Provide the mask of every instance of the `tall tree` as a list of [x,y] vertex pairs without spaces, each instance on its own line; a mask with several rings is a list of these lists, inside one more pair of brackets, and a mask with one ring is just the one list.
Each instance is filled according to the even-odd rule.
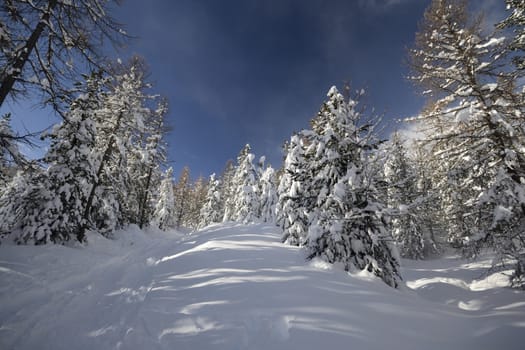
[[104,68],[103,56],[100,50],[105,38],[116,45],[126,34],[110,16],[112,3],[119,1],[99,0],[70,0],[66,1],[54,0],[39,1],[21,0],[6,0],[0,6],[0,40],[1,44],[0,69],[0,107],[13,92],[26,93],[31,87],[41,91],[57,110],[63,98],[68,95],[71,82],[75,81],[79,69],[87,64],[92,69]]
[[203,207],[206,202],[206,198],[208,190],[208,185],[207,181],[204,177],[200,176],[192,185],[190,191],[188,210],[187,218],[185,224],[188,228],[197,229],[199,226],[201,218],[201,212]]
[[200,219],[199,228],[205,227],[213,223],[221,222],[223,218],[223,214],[221,204],[220,181],[215,178],[215,174],[212,174],[209,179],[208,184],[208,188],[205,201],[201,210],[200,215]]
[[259,191],[260,195],[259,212],[259,218],[264,222],[275,222],[275,214],[276,204],[278,199],[277,194],[276,181],[276,177],[275,170],[271,166],[267,166],[262,173],[260,177],[259,184],[260,189]]
[[189,167],[185,166],[182,171],[177,182],[174,187],[175,203],[175,222],[177,228],[181,227],[187,219],[189,210],[190,198],[190,171]]
[[519,53],[512,59],[519,70],[525,69],[525,57],[522,55],[525,50],[525,1],[521,0],[505,0],[507,5],[507,9],[511,11],[511,14],[496,26],[501,29],[508,28],[512,29],[514,35],[507,48],[513,53]]
[[12,129],[10,124],[11,120],[10,115],[6,114],[0,118],[0,189],[13,177],[16,172],[16,168],[27,163],[26,159],[19,150],[19,142],[26,142],[27,140],[23,137],[18,136]]
[[291,137],[290,141],[285,147],[286,155],[283,168],[283,173],[278,188],[278,200],[276,209],[277,215],[277,223],[283,230],[282,241],[292,245],[305,245],[309,222],[309,215],[315,206],[316,194],[312,192],[311,187],[312,175],[310,166],[312,165],[311,160],[315,152],[312,141],[314,136],[313,132],[309,130],[304,130]]
[[399,245],[401,256],[412,259],[423,259],[426,255],[436,251],[436,246],[426,229],[424,220],[425,216],[421,209],[422,205],[426,199],[424,194],[420,193],[417,186],[418,177],[417,169],[413,161],[409,158],[404,145],[404,141],[399,133],[395,131],[387,147],[388,157],[384,170],[386,179],[388,183],[388,205],[392,210],[392,216],[391,225],[392,235]]
[[173,170],[170,166],[165,172],[159,189],[159,194],[152,217],[152,224],[162,230],[166,230],[175,226],[174,216],[175,202],[173,188]]
[[134,186],[136,181],[146,180],[149,171],[159,159],[147,156],[158,151],[153,145],[162,145],[162,141],[158,141],[162,134],[159,130],[161,127],[165,108],[162,101],[159,102],[158,114],[148,106],[156,102],[157,97],[146,92],[150,85],[145,80],[146,70],[142,59],[135,57],[125,64],[119,62],[114,70],[115,76],[108,77],[107,88],[102,97],[102,107],[96,112],[98,135],[93,152],[97,161],[97,181],[91,186],[83,217],[88,221],[94,222],[99,231],[109,233],[117,227],[132,223],[139,224],[141,215],[140,203],[144,203],[144,197],[149,210],[150,202],[144,194],[145,189],[144,185]]
[[237,165],[234,177],[232,182],[234,191],[233,196],[231,200],[233,204],[233,211],[230,220],[246,223],[253,222],[257,217],[258,202],[257,185],[258,178],[256,169],[253,163],[254,155],[250,153],[251,149],[250,145],[247,143],[241,151],[237,159]]
[[234,209],[233,196],[234,189],[233,186],[233,178],[235,174],[235,166],[232,160],[228,160],[222,173],[220,177],[220,182],[219,191],[221,199],[220,203],[221,207],[222,217],[222,221],[225,222],[229,221],[232,213]]
[[524,106],[516,75],[506,70],[506,57],[500,53],[505,49],[505,38],[482,34],[481,21],[470,16],[466,1],[433,0],[426,13],[416,38],[416,46],[411,52],[412,80],[428,89],[427,93],[436,102],[418,118],[428,125],[427,143],[433,148],[433,153],[447,162],[440,185],[440,196],[455,226],[451,232],[451,238],[463,242],[474,254],[480,247],[488,245],[496,249],[500,258],[509,257],[516,260],[514,281],[523,281],[525,261],[520,251],[525,247],[523,233],[517,228],[525,223],[524,185],[521,179],[525,177],[525,156],[522,151],[525,145],[524,128],[522,117]]
[[[86,239],[85,232],[86,224],[83,213],[90,186],[96,181],[96,165],[91,151],[94,147],[96,136],[96,129],[94,115],[99,108],[98,91],[98,82],[95,77],[94,81],[87,80],[88,92],[75,100],[65,120],[54,129],[51,134],[52,142],[44,160],[48,165],[47,169],[28,181],[15,180],[14,192],[21,195],[16,198],[3,197],[0,202],[6,202],[15,201],[15,204],[1,205],[0,216],[11,222],[7,217],[13,215],[18,219],[9,230],[16,231],[15,240],[19,243],[44,244],[48,242],[61,243],[74,239],[83,243]],[[15,185],[25,185],[27,189],[18,189]],[[14,194],[9,191],[5,195],[9,196]]]
[[323,105],[317,116],[312,120],[312,128],[315,135],[313,146],[316,150],[313,159],[312,187],[317,195],[316,206],[310,218],[307,240],[310,257],[318,256],[330,263],[341,263],[346,271],[367,270],[381,278],[384,282],[393,287],[397,287],[401,278],[394,245],[387,229],[388,213],[386,206],[380,199],[380,194],[374,181],[373,167],[368,163],[371,158],[370,152],[377,149],[378,143],[373,133],[373,123],[363,122],[361,114],[357,109],[357,100],[344,98],[334,86],[328,91],[328,99]]

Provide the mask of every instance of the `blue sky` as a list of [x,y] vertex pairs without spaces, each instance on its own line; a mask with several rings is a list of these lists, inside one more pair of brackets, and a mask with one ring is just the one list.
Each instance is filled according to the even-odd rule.
[[[418,23],[431,0],[165,0],[127,0],[112,14],[135,38],[117,56],[125,59],[135,53],[144,56],[150,67],[154,91],[167,97],[170,104],[168,122],[174,129],[167,137],[170,160],[177,176],[183,165],[189,165],[193,176],[220,173],[228,159],[234,159],[245,143],[250,143],[256,156],[264,155],[276,168],[281,165],[281,145],[295,131],[308,127],[308,122],[317,112],[330,86],[349,81],[354,89],[366,88],[367,94],[364,102],[379,114],[384,114],[385,134],[399,126],[395,120],[416,114],[424,102],[405,79],[407,72],[404,62],[407,47],[412,44]],[[55,120],[48,112],[36,110],[26,101],[11,106],[18,129],[22,123],[32,130],[44,129]],[[484,0],[476,2],[489,11],[489,17],[501,14],[503,0]]]

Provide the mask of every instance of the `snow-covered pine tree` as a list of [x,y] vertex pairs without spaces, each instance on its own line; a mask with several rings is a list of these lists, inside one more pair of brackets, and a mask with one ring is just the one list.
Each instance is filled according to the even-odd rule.
[[212,174],[209,179],[208,184],[208,188],[205,201],[200,213],[200,219],[199,228],[205,227],[213,223],[221,222],[223,218],[223,214],[221,204],[220,181],[215,178],[215,174]]
[[189,167],[185,166],[182,170],[178,180],[174,186],[175,206],[175,223],[177,228],[181,227],[187,220],[188,215],[189,211],[190,195],[190,171]]
[[262,173],[259,181],[260,192],[259,214],[259,218],[264,222],[275,223],[275,216],[276,204],[278,199],[277,194],[276,181],[276,177],[274,169],[269,165]]
[[206,197],[208,189],[208,183],[204,177],[201,176],[192,184],[189,197],[188,208],[188,214],[184,223],[185,226],[189,228],[196,229],[199,227],[201,211],[206,201]]
[[374,182],[375,176],[372,172],[373,168],[368,163],[370,159],[370,152],[377,149],[378,142],[373,134],[374,125],[369,122],[362,123],[362,115],[356,110],[357,100],[344,98],[334,85],[328,92],[328,100],[323,105],[316,118],[312,119],[312,128],[315,135],[314,141],[315,155],[312,160],[313,178],[312,188],[318,195],[315,209],[310,216],[311,222],[307,238],[310,257],[320,257],[328,262],[341,264],[345,270],[353,271],[365,269],[379,277],[390,286],[397,287],[401,279],[395,246],[391,243],[392,239],[387,229],[387,209],[385,204],[380,201],[380,194]]
[[233,178],[235,174],[235,166],[232,160],[228,160],[226,164],[223,172],[220,178],[220,185],[219,190],[221,201],[220,200],[222,216],[222,221],[225,222],[229,221],[232,213],[234,209],[233,196],[234,192],[233,183]]
[[384,171],[386,179],[388,183],[388,205],[392,210],[391,228],[393,237],[399,245],[401,256],[411,259],[424,259],[425,255],[435,250],[435,244],[430,237],[425,237],[424,222],[421,220],[423,216],[421,212],[420,207],[424,199],[418,192],[417,185],[417,175],[415,166],[409,157],[404,145],[404,141],[398,132],[394,132],[387,147],[388,158],[386,162]]
[[[106,235],[110,234],[115,228],[131,223],[140,223],[140,198],[133,182],[147,173],[147,167],[139,167],[142,161],[143,149],[147,143],[146,137],[157,135],[148,128],[152,120],[158,121],[163,116],[163,112],[158,115],[159,119],[153,119],[156,113],[149,108],[147,104],[156,101],[156,96],[150,95],[145,92],[150,86],[145,80],[145,63],[142,58],[134,57],[128,63],[124,64],[119,61],[113,69],[114,75],[108,78],[107,87],[100,109],[96,112],[98,133],[93,153],[97,161],[97,182],[91,187],[86,206],[84,218],[94,223],[98,231]],[[143,143],[139,142],[141,135],[146,139]],[[138,174],[138,168],[145,169]]]
[[254,155],[250,153],[251,149],[250,145],[247,143],[241,151],[237,159],[238,164],[236,168],[232,183],[234,191],[232,199],[233,205],[233,211],[229,220],[247,223],[254,222],[257,218],[257,210],[259,205],[258,201],[257,186],[257,172],[253,163]]
[[127,192],[131,194],[135,198],[136,204],[136,212],[131,212],[130,222],[135,223],[141,228],[151,221],[157,191],[153,191],[159,188],[162,176],[160,169],[166,160],[166,150],[165,143],[163,139],[164,131],[164,119],[167,109],[167,103],[161,100],[156,110],[146,110],[147,114],[144,115],[144,123],[139,133],[135,135],[130,145],[131,149],[130,155],[128,159],[128,169],[130,184]]
[[426,12],[420,30],[416,36],[416,46],[410,54],[414,81],[428,89],[428,93],[435,101],[433,108],[428,109],[419,119],[428,125],[430,132],[426,143],[434,147],[434,155],[447,159],[448,165],[440,182],[440,196],[453,217],[451,221],[459,228],[451,231],[452,238],[459,240],[475,253],[481,246],[490,246],[499,253],[499,260],[508,257],[516,261],[514,280],[518,284],[523,284],[525,257],[523,253],[525,238],[521,228],[525,223],[525,190],[523,180],[525,176],[525,134],[523,123],[524,100],[515,74],[507,72],[505,57],[501,53],[505,47],[505,38],[489,34],[484,37],[479,20],[470,20],[465,2],[446,0],[433,0]]
[[277,220],[278,225],[283,229],[282,241],[292,245],[305,245],[309,222],[309,215],[315,206],[316,194],[311,192],[312,174],[310,167],[315,150],[312,146],[314,134],[309,130],[304,130],[291,137],[290,141],[285,147],[286,155],[283,168],[283,173],[278,188],[278,200],[276,208]]
[[[62,243],[75,239],[80,242],[86,242],[85,230],[89,227],[89,223],[84,220],[83,212],[90,188],[96,180],[96,166],[91,151],[95,145],[96,131],[94,116],[99,107],[99,83],[98,78],[95,74],[86,81],[86,93],[82,94],[73,102],[65,120],[54,128],[50,135],[52,141],[44,160],[49,167],[44,171],[37,173],[34,177],[23,181],[20,176],[15,179],[12,190],[21,197],[3,198],[2,202],[8,201],[8,205],[0,211],[0,218],[4,218],[13,224],[9,229],[13,231],[15,241],[22,244],[44,244],[49,242]],[[7,218],[10,214],[17,218],[15,222]],[[16,186],[27,186],[27,189],[20,189]],[[12,195],[9,190],[5,195]]]
[[27,163],[26,158],[20,153],[18,141],[28,141],[25,137],[16,135],[11,126],[11,118],[10,113],[0,117],[0,191],[4,188],[9,181],[13,178],[16,173],[19,166]]
[[152,225],[155,226],[164,231],[175,226],[174,213],[175,207],[175,203],[173,187],[173,170],[170,166],[165,172],[159,188],[159,193],[152,217]]

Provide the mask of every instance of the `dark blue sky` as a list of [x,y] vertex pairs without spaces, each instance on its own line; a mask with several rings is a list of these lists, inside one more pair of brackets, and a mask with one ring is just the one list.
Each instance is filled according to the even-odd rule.
[[[424,101],[415,94],[414,89],[404,78],[407,72],[403,63],[407,47],[412,45],[419,20],[431,0],[132,0],[126,0],[112,14],[134,38],[118,56],[125,59],[135,53],[144,56],[150,67],[154,91],[167,97],[170,104],[169,123],[174,129],[168,136],[169,158],[177,176],[183,165],[189,165],[193,176],[220,173],[228,159],[234,159],[245,143],[250,143],[256,156],[266,155],[269,162],[277,168],[281,165],[281,145],[292,133],[308,126],[308,122],[317,112],[330,86],[349,81],[353,88],[367,90],[366,104],[375,108],[378,114],[384,114],[385,134],[396,127],[394,120],[416,114]],[[495,7],[501,9],[504,0],[475,1],[492,14]],[[52,122],[53,118],[44,113],[39,122],[39,126]],[[29,116],[28,105],[23,103],[17,108]]]
[[390,120],[411,115],[417,111],[422,102],[415,97],[412,87],[404,80],[405,70],[403,63],[407,46],[411,45],[422,13],[430,1],[414,0],[367,1],[277,0],[197,0],[155,1],[127,0],[115,15],[137,39],[131,42],[127,51],[143,55],[150,64],[155,90],[169,97],[170,107],[169,121],[174,130],[168,137],[171,159],[176,170],[188,164],[194,176],[221,171],[226,161],[235,157],[245,143],[250,143],[257,156],[264,155],[275,167],[281,163],[281,145],[295,131],[307,127],[309,119],[316,114],[330,86],[349,81],[357,89],[363,87],[368,91],[367,103]]

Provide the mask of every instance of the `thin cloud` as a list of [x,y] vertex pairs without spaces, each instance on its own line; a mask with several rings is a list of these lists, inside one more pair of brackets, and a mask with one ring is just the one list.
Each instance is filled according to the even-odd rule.
[[401,5],[412,2],[414,0],[359,0],[359,6],[363,9],[374,12],[383,12],[388,10],[396,6]]

